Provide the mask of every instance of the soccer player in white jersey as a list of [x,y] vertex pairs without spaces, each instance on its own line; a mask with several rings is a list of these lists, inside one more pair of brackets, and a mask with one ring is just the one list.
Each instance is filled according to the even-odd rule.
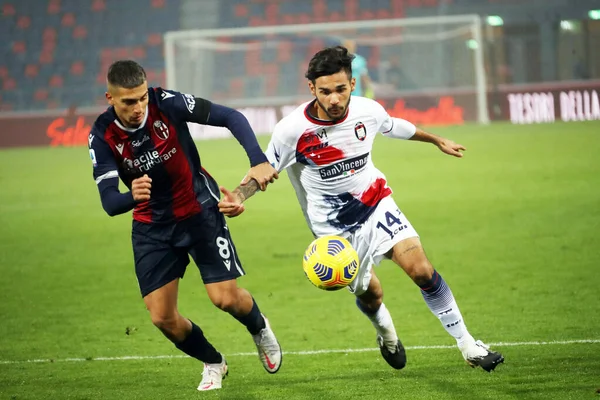
[[[380,104],[367,98],[350,95],[356,83],[351,70],[352,55],[342,46],[323,49],[311,59],[306,76],[310,90],[315,99],[299,107],[276,125],[266,155],[278,171],[286,169],[309,227],[315,237],[338,235],[347,238],[357,251],[360,259],[359,274],[348,288],[356,297],[356,305],[371,321],[377,332],[377,341],[383,357],[393,368],[400,369],[406,365],[405,351],[398,337],[390,314],[382,300],[384,291],[372,267],[385,258],[390,259],[402,268],[420,288],[424,299],[431,311],[438,317],[446,331],[454,338],[464,358],[469,365],[491,371],[504,360],[503,355],[492,351],[469,333],[450,288],[428,260],[416,231],[394,202],[384,174],[375,167],[371,155],[373,140],[378,132],[388,137],[432,143],[445,154],[461,158],[464,147],[450,140],[425,132],[406,120],[391,117]],[[256,183],[245,177],[240,186],[231,192],[221,187],[225,196],[219,204],[220,210],[232,218],[244,211],[243,202],[258,190]]]

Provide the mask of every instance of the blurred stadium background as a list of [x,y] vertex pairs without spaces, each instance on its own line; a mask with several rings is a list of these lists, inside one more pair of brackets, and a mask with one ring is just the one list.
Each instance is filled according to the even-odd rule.
[[[483,45],[490,94],[510,92],[506,86],[570,81],[575,88],[587,88],[579,82],[600,80],[600,54],[593,50],[600,48],[600,6],[593,0],[322,0],[299,1],[285,0],[129,0],[124,2],[116,0],[1,0],[0,32],[3,38],[0,68],[0,112],[25,112],[93,107],[106,104],[103,94],[106,68],[114,59],[133,58],[146,67],[151,85],[164,85],[166,77],[163,38],[167,31],[247,27],[400,18],[477,14],[483,18],[483,43],[478,44],[467,38],[462,41],[462,47]],[[217,100],[262,96],[258,75],[269,76],[264,95],[283,95],[296,89],[298,78],[290,82],[289,77],[302,71],[300,67],[327,40],[302,47],[301,51],[289,46],[242,54],[231,62],[235,76],[218,83]],[[430,53],[429,48],[411,48],[410,53],[382,52],[377,44],[361,45],[356,51],[367,58],[372,79],[385,91],[394,88],[397,96],[426,90],[436,79],[420,76],[429,64],[444,66],[435,70],[446,74],[435,88],[448,89],[457,85],[455,76],[460,75],[449,61],[457,59],[462,53],[454,55],[452,49],[438,52],[425,62],[418,59]],[[500,111],[502,100],[493,96],[490,106],[492,119],[506,118]],[[427,30],[431,32],[441,28],[431,25]],[[536,91],[537,86],[530,86],[529,92]],[[512,90],[525,91],[517,86]]]
[[[388,399],[595,399],[600,386],[600,303],[598,299],[600,252],[600,121],[600,2],[593,0],[0,0],[0,345],[0,399],[176,399],[193,397],[201,369],[195,360],[182,358],[152,325],[140,299],[132,266],[129,215],[109,219],[101,208],[86,147],[90,126],[105,106],[105,72],[111,62],[127,57],[138,61],[146,68],[150,85],[166,85],[166,32],[229,29],[213,39],[224,46],[207,59],[199,50],[215,43],[177,43],[175,88],[240,108],[259,134],[268,134],[273,124],[308,93],[301,77],[309,57],[321,47],[349,37],[357,40],[357,52],[367,58],[376,96],[390,112],[464,144],[469,149],[460,161],[444,156],[428,145],[377,139],[374,150],[374,162],[386,175],[399,205],[421,234],[430,258],[453,288],[471,332],[505,354],[507,362],[492,376],[468,369],[437,319],[429,313],[416,287],[389,262],[377,269],[386,293],[386,301],[408,352],[409,366],[399,373],[390,369],[378,354],[371,325],[357,312],[349,293],[316,291],[301,273],[301,255],[311,238],[286,177],[250,202],[244,217],[229,220],[235,242],[248,274],[240,283],[252,291],[274,327],[287,354],[280,374],[269,376],[260,368],[252,341],[238,323],[211,305],[192,265],[183,281],[179,304],[183,314],[200,323],[208,338],[229,357],[231,373],[221,392],[202,397],[241,399]],[[281,45],[281,34],[264,34],[268,26],[440,17],[439,23],[414,30],[338,30],[335,35],[295,34],[292,46]],[[226,187],[237,185],[248,164],[236,140],[197,141],[204,166]],[[490,125],[477,125],[474,53],[483,53],[484,92]],[[449,16],[477,14],[482,22],[479,42],[470,30],[448,24]],[[232,36],[231,29],[262,28],[261,35]],[[228,135],[195,127],[195,138]],[[209,64],[208,85],[195,75]],[[403,42],[386,47],[382,40],[401,37]],[[264,147],[269,137],[258,138]]]

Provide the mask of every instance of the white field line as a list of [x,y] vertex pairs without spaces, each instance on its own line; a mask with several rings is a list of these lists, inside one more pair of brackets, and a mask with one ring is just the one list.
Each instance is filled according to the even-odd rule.
[[[59,362],[107,361],[147,360],[188,358],[188,355],[157,355],[153,356],[130,356],[108,357],[80,358],[46,359],[14,360],[0,360],[0,364],[48,363]],[[550,341],[508,342],[503,342],[489,343],[490,346],[497,347],[524,346],[541,346],[560,345],[583,344],[596,344],[600,343],[600,339],[584,339],[580,340]],[[339,353],[354,353],[379,351],[379,348],[359,348],[357,349],[330,349],[299,351],[284,351],[283,354],[288,355],[313,355]],[[425,350],[448,349],[456,348],[456,345],[431,345],[429,346],[407,346],[406,350]],[[246,356],[255,356],[257,352],[245,352],[241,353],[227,354],[227,357]]]

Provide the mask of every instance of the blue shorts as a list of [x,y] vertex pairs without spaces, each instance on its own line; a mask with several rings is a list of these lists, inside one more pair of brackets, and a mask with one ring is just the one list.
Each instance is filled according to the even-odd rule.
[[132,241],[136,274],[141,293],[143,297],[177,278],[183,277],[191,255],[199,270],[202,279],[205,284],[225,281],[235,279],[245,274],[238,257],[223,214],[215,207],[210,207],[187,219],[171,224],[148,224],[133,220],[132,235]]

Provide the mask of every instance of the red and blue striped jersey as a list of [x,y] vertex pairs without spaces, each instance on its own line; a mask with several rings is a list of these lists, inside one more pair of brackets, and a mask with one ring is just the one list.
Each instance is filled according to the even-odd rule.
[[185,219],[201,211],[203,207],[214,205],[218,202],[219,196],[218,186],[214,179],[203,169],[197,149],[188,129],[187,122],[204,124],[208,121],[211,105],[210,101],[184,94],[159,88],[149,88],[149,100],[144,120],[138,128],[127,128],[120,123],[113,107],[109,107],[95,122],[88,139],[90,155],[93,165],[93,175],[102,196],[104,190],[118,191],[118,178],[130,189],[133,180],[146,174],[152,179],[151,197],[149,201],[135,203],[133,214],[135,220],[146,223],[169,223]]

